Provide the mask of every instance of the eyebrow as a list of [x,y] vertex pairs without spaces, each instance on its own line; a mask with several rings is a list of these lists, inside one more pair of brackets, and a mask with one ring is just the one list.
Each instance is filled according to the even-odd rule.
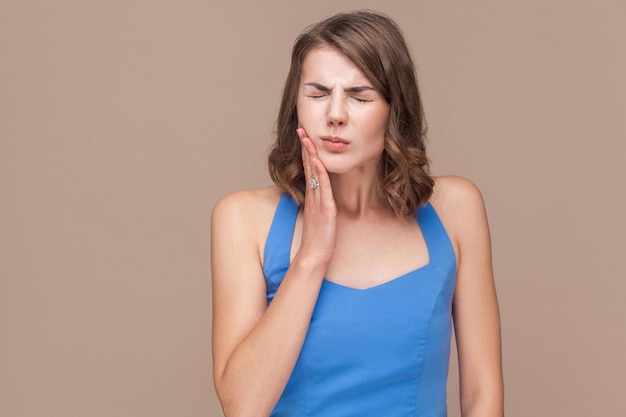
[[[372,87],[368,86],[353,86],[355,87],[350,87],[345,89],[344,91],[348,93],[359,93],[365,91],[374,91],[376,90]],[[320,91],[325,92],[329,92],[330,90],[329,88],[320,84],[316,83],[306,83],[303,85],[313,87]]]

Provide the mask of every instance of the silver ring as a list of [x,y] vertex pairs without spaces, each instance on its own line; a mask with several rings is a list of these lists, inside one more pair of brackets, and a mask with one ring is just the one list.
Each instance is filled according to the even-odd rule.
[[314,178],[310,178],[309,180],[309,184],[312,189],[316,189],[317,188],[320,186],[319,182]]

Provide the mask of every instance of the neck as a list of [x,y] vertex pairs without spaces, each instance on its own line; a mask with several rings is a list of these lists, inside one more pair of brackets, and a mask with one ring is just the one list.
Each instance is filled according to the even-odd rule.
[[368,214],[390,211],[390,209],[380,187],[378,174],[376,170],[367,170],[363,169],[348,173],[342,174],[329,174],[336,206],[339,214],[343,214],[352,217],[362,217]]

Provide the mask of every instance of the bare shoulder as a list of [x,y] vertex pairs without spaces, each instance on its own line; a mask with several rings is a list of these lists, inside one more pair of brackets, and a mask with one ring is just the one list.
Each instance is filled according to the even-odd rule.
[[272,212],[277,204],[282,192],[277,186],[270,186],[254,190],[239,191],[227,194],[218,200],[213,209],[213,218],[222,219],[234,216],[244,221],[248,220],[252,220],[264,217],[268,212]]
[[232,234],[250,243],[261,244],[269,230],[274,213],[282,192],[277,186],[271,186],[259,189],[233,192],[220,198],[213,208],[212,217],[212,235],[219,238],[225,235]]
[[262,263],[262,249],[270,229],[274,211],[280,198],[281,193],[278,187],[273,186],[259,189],[234,192],[226,195],[219,199],[213,209],[211,219],[211,260],[213,281],[216,285],[222,283],[227,282],[252,285],[258,286],[263,282],[261,269]]
[[459,240],[469,233],[475,233],[477,229],[485,229],[487,226],[486,214],[484,202],[481,192],[475,184],[466,178],[458,176],[443,176],[435,178],[435,185],[433,190],[433,194],[430,201],[440,218],[452,240],[458,244]]
[[431,201],[435,208],[439,207],[442,209],[457,209],[464,207],[468,204],[473,205],[483,205],[483,200],[481,192],[475,184],[462,176],[445,176],[435,177],[435,184]]
[[218,200],[215,206],[214,210],[219,210],[244,209],[251,204],[259,205],[268,204],[272,204],[278,201],[282,193],[282,191],[276,186],[270,186],[253,190],[245,190],[233,192],[225,195]]

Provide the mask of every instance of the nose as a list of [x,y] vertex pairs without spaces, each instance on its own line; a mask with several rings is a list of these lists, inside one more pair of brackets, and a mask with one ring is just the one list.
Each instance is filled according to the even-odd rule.
[[347,123],[348,119],[348,115],[344,98],[340,95],[336,94],[330,97],[328,104],[327,117],[327,124],[330,126],[343,126]]

